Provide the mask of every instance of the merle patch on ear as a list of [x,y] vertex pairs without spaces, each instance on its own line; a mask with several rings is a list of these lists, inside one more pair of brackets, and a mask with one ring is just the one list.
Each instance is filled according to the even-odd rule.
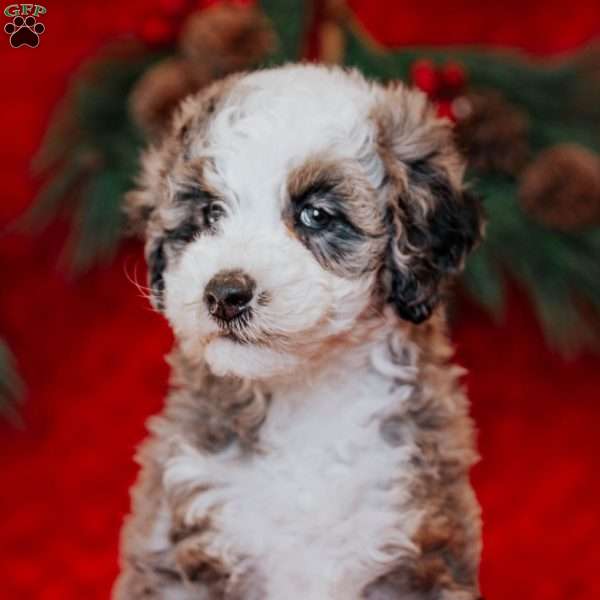
[[[407,196],[397,199],[398,205],[390,209],[389,224],[391,231],[387,265],[390,276],[390,290],[389,299],[400,317],[415,323],[423,322],[430,316],[440,299],[443,284],[447,276],[457,273],[462,269],[466,255],[480,239],[482,219],[480,202],[467,192],[454,189],[444,172],[422,159],[409,165]],[[395,216],[394,212],[400,212],[400,217]],[[424,201],[427,208],[423,212]],[[413,196],[418,193],[418,200]]]

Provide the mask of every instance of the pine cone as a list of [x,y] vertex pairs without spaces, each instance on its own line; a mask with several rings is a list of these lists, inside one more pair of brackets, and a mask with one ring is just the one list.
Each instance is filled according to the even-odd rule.
[[175,108],[184,97],[198,90],[211,81],[211,75],[207,67],[200,65],[193,65],[182,59],[166,59],[147,71],[136,84],[129,98],[130,112],[134,121],[143,131],[152,136],[160,132],[169,120]]
[[559,230],[568,231],[600,224],[600,157],[583,147],[575,144],[560,144],[541,153],[522,174],[519,190],[519,199],[523,210],[548,227]]
[[453,111],[457,118],[456,132],[458,143],[471,166],[480,171],[493,171],[516,175],[525,165],[529,156],[528,133],[528,122],[524,113],[507,102],[498,92],[490,90],[479,90],[460,97],[453,104]]
[[184,56],[195,63],[211,63],[217,77],[236,71],[246,69],[259,61],[275,47],[275,36],[266,17],[256,8],[239,6],[227,3],[223,4],[192,14],[184,24],[180,37],[180,48]]

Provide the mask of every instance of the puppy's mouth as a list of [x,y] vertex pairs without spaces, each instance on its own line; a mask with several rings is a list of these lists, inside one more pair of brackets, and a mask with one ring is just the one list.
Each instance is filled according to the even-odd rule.
[[219,330],[217,335],[218,337],[227,339],[240,344],[246,344],[251,342],[249,329],[252,318],[252,307],[247,307],[234,317],[227,320],[212,316],[218,326]]
[[239,345],[248,345],[266,347],[271,347],[286,340],[281,334],[277,334],[264,329],[255,321],[254,308],[248,307],[233,319],[226,320],[220,319],[214,319],[219,329],[211,335],[213,339],[225,339],[233,342]]

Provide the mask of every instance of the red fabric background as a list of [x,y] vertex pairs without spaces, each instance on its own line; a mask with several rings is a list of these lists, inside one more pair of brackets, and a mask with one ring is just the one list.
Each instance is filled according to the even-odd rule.
[[[127,492],[136,470],[130,458],[143,433],[143,418],[160,407],[168,373],[162,357],[170,346],[170,334],[161,319],[150,311],[124,273],[144,273],[139,245],[129,242],[112,265],[73,282],[55,267],[63,231],[58,227],[35,239],[16,235],[0,240],[0,332],[13,347],[28,385],[22,432],[0,423],[0,598],[58,600],[107,598],[115,574],[118,529],[129,502]],[[471,370],[467,380],[480,433],[481,464],[474,471],[474,481],[485,517],[482,581],[487,600],[521,597],[531,600],[599,599],[600,482],[598,478],[600,361],[591,355],[567,362],[545,349],[531,312],[518,293],[513,293],[505,327],[495,324],[468,304],[456,332],[460,362]],[[44,20],[47,29],[39,49],[11,49],[0,36],[0,66],[3,84],[0,105],[1,224],[10,221],[30,202],[37,184],[28,174],[28,164],[53,108],[77,65],[116,33],[134,30],[159,0],[106,0],[102,2],[51,0]],[[388,44],[475,42],[516,46],[539,55],[575,48],[600,33],[600,8],[597,1],[507,0],[501,3],[475,1],[351,0],[365,27]]]

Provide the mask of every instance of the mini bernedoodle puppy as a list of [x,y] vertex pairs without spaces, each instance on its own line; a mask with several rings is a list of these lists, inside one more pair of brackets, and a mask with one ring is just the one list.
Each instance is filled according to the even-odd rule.
[[469,470],[477,458],[467,401],[460,384],[461,369],[452,365],[441,299],[450,276],[457,274],[480,235],[482,221],[478,204],[462,187],[464,165],[454,146],[450,123],[437,117],[424,95],[398,84],[384,86],[366,81],[358,72],[300,64],[232,76],[183,101],[168,131],[144,156],[138,187],[127,198],[129,216],[145,233],[151,300],[173,328],[177,344],[169,359],[174,373],[164,412],[149,421],[150,436],[138,453],[142,471],[133,492],[133,509],[122,536],[122,570],[114,591],[114,600],[393,600],[474,600],[479,597],[480,511],[469,481]]

